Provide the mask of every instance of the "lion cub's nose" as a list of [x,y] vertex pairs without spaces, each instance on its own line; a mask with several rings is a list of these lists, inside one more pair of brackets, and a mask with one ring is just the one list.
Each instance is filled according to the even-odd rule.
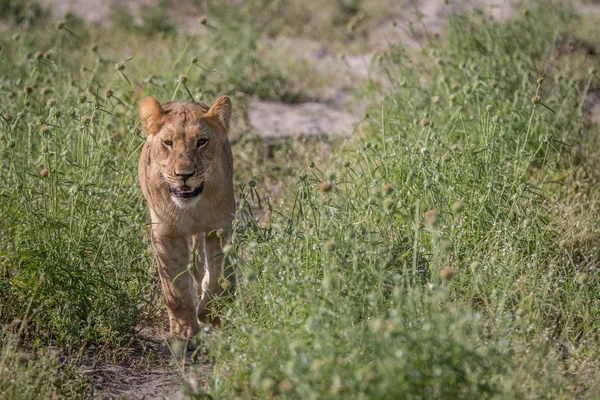
[[187,171],[179,171],[175,170],[175,175],[182,178],[184,182],[196,172],[194,171],[191,172]]

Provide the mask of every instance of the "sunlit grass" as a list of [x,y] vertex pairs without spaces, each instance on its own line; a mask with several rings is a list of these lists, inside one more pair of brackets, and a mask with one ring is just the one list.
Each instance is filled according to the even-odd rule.
[[[588,128],[580,105],[597,73],[586,65],[569,65],[562,36],[575,22],[568,10],[557,8],[548,11],[532,10],[505,24],[488,25],[481,15],[455,18],[444,43],[430,42],[419,58],[412,57],[400,46],[388,49],[379,60],[390,90],[382,104],[371,109],[363,122],[359,141],[354,148],[296,173],[297,190],[292,210],[259,229],[252,226],[239,230],[229,251],[242,276],[236,307],[223,306],[228,326],[210,352],[217,362],[211,386],[220,396],[248,398],[410,398],[567,397],[578,395],[593,398],[598,389],[592,381],[564,375],[565,368],[586,370],[590,367],[579,358],[597,357],[598,299],[598,217],[573,226],[563,223],[575,189],[571,182],[557,188],[558,178],[573,174],[574,163],[596,163],[595,159],[581,161],[582,131]],[[590,211],[597,206],[598,192],[587,185],[577,204]],[[575,238],[583,228],[587,233],[585,242]]]

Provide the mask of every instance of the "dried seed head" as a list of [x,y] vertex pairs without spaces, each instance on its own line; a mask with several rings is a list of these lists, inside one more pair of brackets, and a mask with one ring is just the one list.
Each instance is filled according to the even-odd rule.
[[114,93],[112,89],[108,88],[107,88],[104,93],[107,98],[108,98],[112,97]]
[[321,191],[326,192],[332,191],[333,185],[331,182],[327,181],[323,181],[322,183],[321,181],[320,187]]
[[292,389],[292,384],[287,378],[279,383],[279,388],[281,392],[286,392]]
[[118,63],[116,63],[114,67],[116,71],[122,71],[126,69],[124,68],[126,68],[124,63],[120,62]]
[[198,20],[201,25],[206,25],[207,23],[207,19],[206,15],[203,15],[199,17]]
[[452,251],[453,247],[453,245],[451,241],[447,238],[446,239],[445,237],[440,240],[440,245],[441,249],[444,253],[448,253]]
[[391,184],[387,183],[383,185],[383,190],[385,194],[390,194],[394,191],[394,187]]
[[47,87],[42,88],[41,93],[44,95],[49,94],[52,90],[51,88],[46,86]]
[[34,55],[34,59],[38,60],[42,59],[43,55],[44,54],[40,51],[37,51]]
[[86,102],[87,98],[85,94],[86,93],[80,93],[78,97],[78,101],[79,103],[83,103]]
[[431,209],[426,212],[425,211],[424,217],[427,224],[432,227],[436,227],[439,225],[440,219],[439,215],[436,210],[432,209]]
[[29,358],[25,353],[21,352],[19,352],[16,356],[16,361],[19,366],[23,366],[27,364],[29,362]]
[[56,28],[60,30],[64,28],[65,26],[65,22],[63,21],[58,21],[56,24]]
[[431,121],[430,120],[428,117],[424,117],[421,122],[421,124],[423,127],[427,127],[431,125]]
[[440,272],[440,276],[443,280],[447,281],[451,280],[454,275],[454,271],[450,268],[443,268]]
[[462,213],[462,212],[464,209],[464,205],[462,202],[458,201],[457,201],[453,203],[451,208],[453,213],[457,214]]
[[389,197],[386,197],[383,202],[383,206],[386,211],[391,211],[393,208],[394,202],[393,204],[393,199]]
[[30,94],[32,91],[33,90],[32,87],[28,86],[27,85],[24,89],[24,91],[26,94]]
[[185,84],[187,81],[188,80],[187,76],[183,75],[180,75],[179,79],[181,83]]
[[47,170],[43,168],[40,171],[40,176],[44,178],[46,178],[49,174],[48,170]]
[[535,95],[536,96],[533,96],[531,100],[533,104],[537,105],[537,104],[541,103],[539,102],[541,101],[539,96]]
[[263,379],[261,385],[262,389],[266,390],[267,391],[271,390],[275,384],[275,382],[272,378],[266,377],[268,378]]

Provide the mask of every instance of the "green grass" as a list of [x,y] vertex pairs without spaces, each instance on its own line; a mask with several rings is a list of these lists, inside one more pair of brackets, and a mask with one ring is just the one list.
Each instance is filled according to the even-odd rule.
[[[234,149],[240,210],[260,214],[260,221],[239,223],[227,253],[238,270],[240,284],[234,304],[219,304],[224,323],[221,330],[206,330],[201,336],[209,345],[205,359],[215,363],[204,389],[218,398],[591,398],[599,397],[600,245],[598,130],[585,113],[584,99],[598,84],[593,26],[559,5],[519,13],[506,23],[490,24],[478,13],[453,18],[442,39],[431,39],[418,56],[395,44],[376,55],[378,81],[365,84],[357,93],[373,99],[353,140],[293,138],[265,142],[243,133],[245,107],[251,97],[289,101],[318,98],[323,80],[315,68],[307,78],[302,65],[273,55],[269,34],[289,16],[274,2],[250,2],[247,9],[207,10],[208,20],[197,36],[178,34],[148,10],[144,26],[127,30],[84,26],[71,17],[60,28],[44,14],[8,1],[1,4],[10,32],[0,37],[0,166],[3,179],[0,184],[0,398],[57,398],[90,396],[89,386],[77,371],[78,356],[89,351],[99,359],[118,360],[137,327],[165,320],[148,238],[148,217],[137,180],[137,158],[143,141],[137,117],[138,100],[150,93],[162,101],[192,98],[210,103],[220,93],[233,96],[236,106]],[[335,4],[350,13],[325,12],[312,35],[331,24],[337,47],[356,39],[347,33],[348,19],[372,6],[366,1],[358,10],[346,1]],[[280,16],[274,25],[265,28],[255,22],[269,13]],[[311,37],[298,22],[290,32]],[[310,10],[313,4],[292,3],[293,7]]]

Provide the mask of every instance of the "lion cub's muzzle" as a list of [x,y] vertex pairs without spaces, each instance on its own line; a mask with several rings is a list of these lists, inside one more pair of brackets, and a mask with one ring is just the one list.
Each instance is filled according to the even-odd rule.
[[204,182],[202,182],[197,188],[193,188],[185,185],[175,188],[171,187],[170,190],[172,196],[185,199],[199,196],[202,192],[204,187]]

